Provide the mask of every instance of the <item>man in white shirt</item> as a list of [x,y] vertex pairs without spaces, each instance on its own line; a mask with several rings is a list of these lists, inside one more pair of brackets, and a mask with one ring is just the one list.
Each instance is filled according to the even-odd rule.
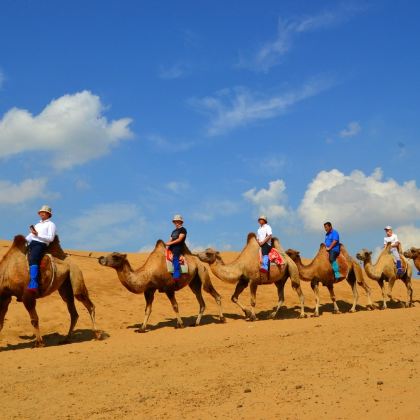
[[47,246],[54,240],[56,233],[56,225],[50,220],[52,216],[52,211],[50,207],[44,204],[38,212],[38,213],[41,218],[40,222],[35,225],[30,225],[30,234],[25,238],[29,244],[29,261],[30,281],[27,290],[33,292],[38,292],[39,282],[39,265],[41,260],[45,253]]
[[384,247],[385,247],[390,243],[391,245],[390,252],[393,256],[397,269],[397,273],[398,275],[402,275],[403,273],[400,255],[399,252],[399,247],[400,243],[396,234],[394,233],[393,232],[392,227],[388,225],[384,228],[386,235],[384,238]]
[[260,225],[257,232],[257,240],[261,248],[262,256],[262,262],[261,266],[260,271],[268,273],[270,265],[269,260],[269,254],[272,248],[272,230],[270,226],[267,222],[267,217],[264,215],[259,215],[258,222]]

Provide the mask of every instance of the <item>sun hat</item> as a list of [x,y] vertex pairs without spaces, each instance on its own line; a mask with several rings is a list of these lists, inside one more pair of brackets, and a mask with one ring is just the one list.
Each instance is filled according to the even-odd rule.
[[267,222],[267,216],[265,215],[261,215],[258,217],[258,221],[262,219],[263,220],[266,222]]
[[180,214],[176,214],[176,216],[175,214],[172,220],[174,223],[174,221],[178,221],[183,222],[183,218]]
[[385,231],[390,230],[392,230],[392,226],[388,225],[384,228]]
[[38,211],[38,213],[42,212],[46,212],[50,214],[51,215],[52,215],[52,211],[51,207],[50,207],[47,205],[43,205]]

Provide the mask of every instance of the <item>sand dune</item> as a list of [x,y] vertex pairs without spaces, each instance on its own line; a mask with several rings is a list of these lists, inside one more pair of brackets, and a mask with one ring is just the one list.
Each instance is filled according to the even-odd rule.
[[[414,281],[415,308],[404,309],[397,301],[386,311],[365,311],[366,297],[360,288],[360,312],[352,314],[333,315],[327,291],[322,289],[322,315],[318,318],[297,319],[299,301],[288,283],[286,290],[286,306],[278,320],[266,320],[269,311],[275,306],[277,294],[273,285],[259,287],[257,298],[257,310],[260,320],[254,323],[244,321],[236,306],[229,300],[234,288],[213,278],[214,285],[223,297],[224,310],[228,319],[226,324],[217,323],[217,309],[212,297],[205,295],[207,310],[201,327],[176,330],[172,308],[165,295],[156,294],[149,333],[137,334],[133,331],[143,320],[144,297],[130,293],[120,284],[114,270],[100,266],[94,258],[72,257],[83,270],[90,294],[97,307],[97,322],[105,338],[101,341],[92,340],[89,316],[82,305],[76,304],[80,315],[73,342],[67,345],[57,345],[68,329],[69,318],[64,304],[57,293],[37,302],[41,330],[47,345],[44,349],[32,349],[32,328],[23,305],[12,300],[0,338],[1,394],[0,418],[112,419],[117,418],[217,418],[350,419],[359,418],[414,419],[419,417],[420,407],[420,304],[420,281]],[[189,288],[176,293],[181,313],[188,324],[192,324],[199,306]],[[351,307],[351,291],[347,284],[341,283],[335,288],[339,306],[345,312]],[[311,313],[315,302],[309,285],[303,284],[307,312]],[[145,254],[129,254],[129,260],[135,268],[145,260]],[[394,294],[397,299],[406,299],[405,286],[397,281]],[[381,297],[378,285],[369,281],[377,304]],[[5,253],[8,242],[0,240],[0,256]],[[240,301],[249,304],[249,293],[244,291]],[[233,259],[236,253],[226,253],[225,260]],[[74,254],[87,256],[89,252],[73,251]],[[92,257],[101,255],[93,251]]]

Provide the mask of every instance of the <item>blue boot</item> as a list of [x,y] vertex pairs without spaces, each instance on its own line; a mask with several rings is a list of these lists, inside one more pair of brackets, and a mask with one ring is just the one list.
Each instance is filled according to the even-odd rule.
[[336,260],[331,263],[331,264],[334,274],[335,279],[338,279],[342,277],[339,271],[339,267],[337,262]]
[[174,255],[173,258],[173,265],[174,269],[172,277],[173,279],[178,280],[181,276],[181,269],[180,264],[179,257]]
[[264,272],[268,272],[269,270],[269,256],[267,255],[263,255],[262,257],[262,261],[260,270]]
[[39,287],[39,283],[38,279],[39,275],[39,266],[37,265],[31,265],[30,268],[30,280],[29,284],[27,288],[29,290],[37,291]]
[[396,263],[397,271],[397,275],[399,276],[403,275],[404,272],[403,272],[401,260],[397,260]]

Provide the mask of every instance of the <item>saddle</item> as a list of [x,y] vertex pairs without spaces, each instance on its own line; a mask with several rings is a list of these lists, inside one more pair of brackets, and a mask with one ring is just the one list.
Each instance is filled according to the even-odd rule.
[[[170,274],[174,272],[173,261],[173,254],[171,250],[167,249],[166,248],[165,258],[166,262],[167,270]],[[180,262],[181,274],[187,274],[188,272],[188,264],[186,259],[182,254],[179,259]]]
[[[45,254],[42,259],[39,266],[40,267],[39,274],[39,280],[38,278],[39,286],[38,291],[40,297],[47,295],[55,279],[57,270],[56,264],[54,258],[51,254]],[[28,270],[29,268],[29,261],[28,263]]]
[[[272,248],[269,253],[268,255],[270,263],[270,266],[275,265],[280,266],[285,263],[284,257],[281,254],[277,249],[273,248]],[[259,259],[260,265],[262,262],[262,253],[260,248],[259,253]]]

